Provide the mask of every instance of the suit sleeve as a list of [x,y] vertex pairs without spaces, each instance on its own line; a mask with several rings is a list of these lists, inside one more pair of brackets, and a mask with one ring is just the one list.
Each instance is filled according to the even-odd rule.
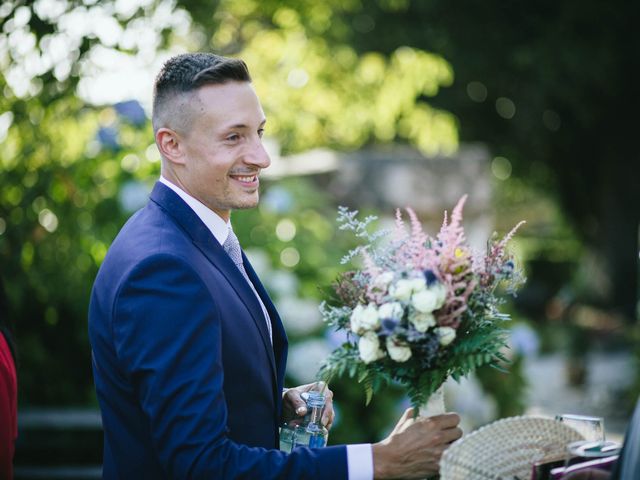
[[224,373],[221,358],[221,325],[219,313],[221,299],[214,299],[200,277],[188,263],[179,257],[163,254],[146,259],[135,267],[120,285],[113,308],[113,337],[121,369],[126,373],[137,394],[142,411],[147,419],[155,449],[168,477],[185,479],[298,478],[347,478],[346,447],[330,447],[323,449],[300,448],[288,455],[280,451],[249,447],[232,442],[226,437],[227,412],[223,389]]

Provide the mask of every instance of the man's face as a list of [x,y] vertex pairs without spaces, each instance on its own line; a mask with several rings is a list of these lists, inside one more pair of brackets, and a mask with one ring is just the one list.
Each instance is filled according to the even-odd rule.
[[208,85],[199,89],[192,101],[194,115],[190,131],[184,133],[181,139],[185,161],[184,167],[175,173],[182,187],[191,195],[199,200],[227,221],[231,210],[236,209],[250,208],[257,205],[259,198],[259,172],[270,165],[270,159],[262,144],[262,137],[265,120],[265,116],[256,94],[251,84],[247,82],[229,82],[221,85]]

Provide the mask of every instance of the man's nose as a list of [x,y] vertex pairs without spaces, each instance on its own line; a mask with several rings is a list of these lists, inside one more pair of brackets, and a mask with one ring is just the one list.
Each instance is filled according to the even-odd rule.
[[266,168],[270,166],[271,162],[269,155],[266,150],[263,143],[261,137],[251,146],[251,150],[247,156],[247,161],[251,164],[259,167],[260,168]]

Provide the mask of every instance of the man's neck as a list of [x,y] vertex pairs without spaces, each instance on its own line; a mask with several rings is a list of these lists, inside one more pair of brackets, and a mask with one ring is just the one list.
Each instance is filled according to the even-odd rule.
[[175,192],[194,212],[207,227],[222,246],[228,235],[228,231],[231,227],[231,223],[209,208],[197,199],[192,196],[179,186],[172,182],[161,174],[159,181]]

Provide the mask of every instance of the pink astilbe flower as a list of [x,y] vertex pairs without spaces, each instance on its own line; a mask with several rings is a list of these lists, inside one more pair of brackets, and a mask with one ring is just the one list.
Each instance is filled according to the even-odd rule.
[[496,271],[505,263],[507,254],[506,247],[507,244],[522,225],[526,223],[525,221],[521,221],[508,233],[498,242],[492,244],[487,254],[484,259],[484,263],[482,271],[480,273],[480,284],[484,287],[490,285],[493,281]]
[[393,231],[393,241],[398,242],[402,242],[406,240],[407,236],[407,232],[405,226],[404,220],[402,218],[402,212],[398,207],[395,214],[395,227]]
[[381,273],[381,268],[377,266],[375,262],[369,253],[366,250],[362,252],[363,262],[364,267],[363,272],[370,278],[374,278]]
[[449,222],[445,211],[443,224],[436,238],[432,243],[432,248],[428,256],[430,265],[434,272],[444,284],[447,290],[447,295],[444,306],[435,313],[438,324],[442,326],[450,326],[456,328],[459,324],[461,316],[467,310],[467,300],[477,285],[476,281],[473,277],[473,266],[471,250],[467,244],[462,223],[462,212],[467,196],[465,195],[458,202],[454,208]]
[[424,231],[420,222],[414,210],[407,206],[406,210],[410,220],[410,231],[408,232],[404,221],[400,209],[396,209],[395,227],[393,233],[393,243],[396,247],[394,257],[394,261],[403,268],[415,270],[424,270],[428,265],[427,258],[429,254],[428,249],[428,236]]
[[517,231],[522,225],[527,222],[523,220],[518,223],[510,232],[505,235],[501,241],[496,244],[488,256],[497,258],[503,255],[505,250],[506,244],[510,241]]
[[426,247],[428,239],[427,235],[423,231],[422,226],[414,210],[409,207],[406,210],[410,218],[411,228],[411,234],[408,247],[411,263],[415,269],[425,270],[426,265],[427,250]]
[[413,263],[414,257],[413,246],[411,237],[408,232],[404,221],[402,217],[402,213],[400,209],[396,209],[395,222],[395,228],[393,229],[392,244],[394,252],[393,257],[393,263],[401,269],[406,269],[404,270],[415,268]]
[[465,242],[466,241],[464,231],[462,224],[462,211],[468,195],[464,195],[458,202],[454,208],[449,223],[446,222],[446,211],[445,214],[445,220],[441,229],[437,236],[436,246],[434,250],[439,254],[441,266],[445,262],[453,262],[459,259],[463,256],[468,256],[468,247]]
[[[448,293],[445,303],[442,308],[435,312],[436,320],[439,326],[447,326],[455,328],[459,326],[462,315],[468,308],[468,301],[469,297],[473,292],[477,285],[477,281],[473,279],[467,284],[460,282],[457,284],[445,283]],[[451,292],[461,292],[457,294]]]

